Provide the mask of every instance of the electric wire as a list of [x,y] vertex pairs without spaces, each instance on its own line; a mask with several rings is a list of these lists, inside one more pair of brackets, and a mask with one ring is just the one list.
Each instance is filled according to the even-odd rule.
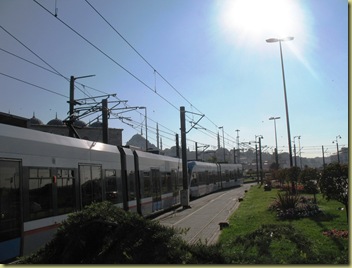
[[[134,78],[150,90],[152,91],[174,108],[179,112],[179,108],[178,108],[172,103],[160,94],[159,93],[154,91],[153,88],[152,88],[143,81],[136,76],[131,72],[120,64],[115,60],[103,51],[74,29],[50,11],[42,5],[37,1],[33,0],[34,2],[46,11],[57,19],[68,28],[85,41],[92,46],[106,57]],[[215,126],[216,124],[214,123],[210,120]],[[171,85],[168,81],[167,82]],[[156,71],[155,68],[154,71]]]
[[[53,70],[53,71],[50,70],[24,58],[17,55],[15,55],[15,54],[3,49],[1,49],[2,51],[8,53],[8,54],[18,58],[27,62],[43,69],[59,76],[63,78],[68,81],[69,81],[69,78],[68,78],[63,75],[46,61],[31,49],[16,37],[7,30],[2,26],[0,24],[0,28],[14,39],[29,51],[39,59]],[[79,90],[84,94],[87,96],[81,89],[77,88]]]
[[[141,57],[144,62],[154,71],[154,75],[156,73],[182,98],[192,107],[194,107],[199,113],[204,114],[191,103],[184,95],[180,93],[181,92],[174,87],[159,71],[157,71],[155,67],[139,53],[131,43],[127,41],[127,40],[103,15],[87,0],[84,1],[104,20],[116,34],[122,38],[127,44],[137,55]],[[217,126],[211,119],[206,116],[205,116],[211,123],[217,127]],[[154,93],[157,93],[155,88]]]
[[[54,14],[36,0],[33,0],[34,2],[46,11],[53,16],[63,24],[77,35],[86,42],[93,47],[102,54],[114,63],[131,76],[143,85],[150,90],[154,92],[153,88],[148,85],[143,81],[126,68],[119,63],[101,49],[86,38],[77,31],[70,26],[58,17],[55,17],[55,14]],[[164,97],[158,93],[156,92],[154,93],[157,94],[157,95],[177,110],[180,110],[176,106]]]
[[62,94],[46,88],[39,86],[29,82],[23,80],[4,73],[0,72],[0,75],[2,75],[17,81],[24,83],[28,85],[30,85],[34,87],[36,87],[43,90],[57,95],[63,97],[68,98],[68,97]]

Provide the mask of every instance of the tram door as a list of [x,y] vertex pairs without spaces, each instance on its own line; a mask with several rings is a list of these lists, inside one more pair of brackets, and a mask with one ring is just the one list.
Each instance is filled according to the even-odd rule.
[[157,169],[151,169],[151,174],[153,186],[153,194],[152,198],[153,206],[153,212],[158,210],[162,209],[161,198],[161,182],[160,171]]
[[5,261],[13,259],[21,254],[21,232],[22,226],[20,189],[21,185],[21,172],[20,174],[21,166],[21,161],[6,160],[0,159],[0,263],[4,263]]

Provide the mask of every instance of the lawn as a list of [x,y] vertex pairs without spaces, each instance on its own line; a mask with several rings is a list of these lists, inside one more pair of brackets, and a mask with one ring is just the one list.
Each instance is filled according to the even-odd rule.
[[240,206],[229,220],[229,227],[223,230],[219,240],[223,252],[229,263],[242,263],[253,264],[257,263],[286,264],[300,263],[329,264],[339,264],[348,263],[348,251],[349,241],[345,238],[338,238],[324,235],[323,232],[330,230],[349,230],[345,210],[339,210],[344,205],[335,201],[326,201],[321,194],[317,194],[317,203],[322,213],[317,216],[292,220],[279,220],[276,215],[276,211],[270,211],[268,208],[277,197],[278,189],[274,189],[270,191],[264,191],[263,187],[256,185],[250,188]]

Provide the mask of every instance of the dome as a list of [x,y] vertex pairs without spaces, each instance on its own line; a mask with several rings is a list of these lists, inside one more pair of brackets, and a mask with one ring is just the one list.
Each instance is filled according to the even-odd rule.
[[28,120],[30,125],[43,125],[43,123],[40,119],[36,118],[34,113],[33,112],[33,117]]
[[85,127],[86,125],[86,124],[84,121],[80,120],[76,120],[75,122],[74,120],[73,126],[80,127]]
[[89,125],[90,127],[97,128],[102,128],[103,124],[103,123],[98,120],[98,121],[95,122]]
[[63,121],[57,118],[57,114],[56,113],[56,118],[51,120],[47,123],[47,125],[54,126],[60,126],[64,125]]

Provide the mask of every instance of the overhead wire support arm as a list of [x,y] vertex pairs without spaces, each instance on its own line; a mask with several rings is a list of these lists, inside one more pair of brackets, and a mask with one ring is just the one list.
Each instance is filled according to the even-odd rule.
[[204,114],[200,114],[192,112],[188,112],[186,111],[184,112],[194,114],[200,116],[201,116],[198,120],[198,121],[194,123],[192,121],[193,125],[192,126],[186,133],[187,134],[194,128],[196,127],[201,120],[205,115]]

